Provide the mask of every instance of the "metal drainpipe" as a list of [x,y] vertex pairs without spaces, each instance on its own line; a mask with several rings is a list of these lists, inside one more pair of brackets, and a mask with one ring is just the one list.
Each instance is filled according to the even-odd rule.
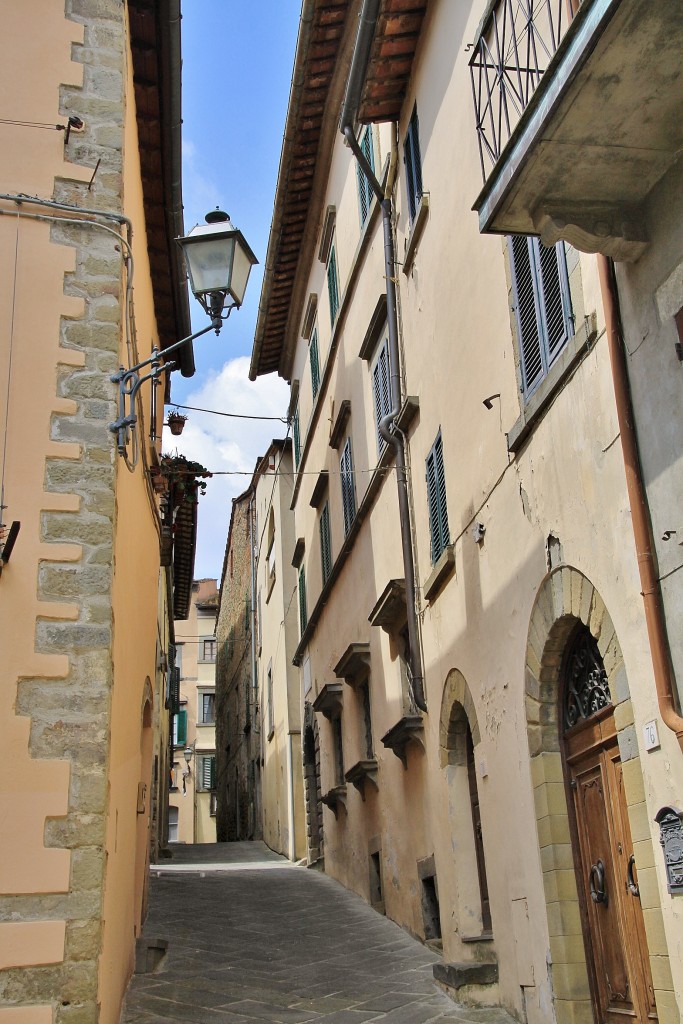
[[415,570],[413,557],[405,450],[405,437],[393,426],[401,407],[396,291],[395,282],[395,259],[393,233],[393,202],[390,194],[385,196],[380,184],[356,140],[354,122],[365,74],[379,9],[379,0],[364,0],[347,86],[346,96],[341,116],[340,129],[366,176],[381,208],[383,225],[388,334],[391,375],[390,382],[392,409],[379,423],[379,433],[395,451],[399,512],[406,592],[407,616],[411,682],[414,702],[421,711],[427,711],[416,608]]
[[665,625],[660,584],[657,574],[653,550],[651,521],[639,458],[629,386],[619,308],[619,303],[613,261],[600,253],[597,258],[606,324],[606,334],[611,365],[622,448],[645,615],[660,714],[665,725],[674,732],[683,751],[683,719],[676,710],[674,677]]

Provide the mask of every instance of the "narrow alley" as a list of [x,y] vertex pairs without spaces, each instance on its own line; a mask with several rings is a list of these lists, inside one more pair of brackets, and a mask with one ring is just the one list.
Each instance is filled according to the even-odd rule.
[[176,848],[173,862],[152,868],[149,912],[143,937],[148,945],[169,946],[155,970],[133,976],[121,1024],[162,1024],[170,1021],[191,1024],[248,1024],[252,1022],[359,1024],[372,1021],[400,1024],[463,1022],[474,1024],[513,1024],[504,1011],[460,1007],[437,989],[431,969],[439,957],[326,875],[293,865],[258,842]]

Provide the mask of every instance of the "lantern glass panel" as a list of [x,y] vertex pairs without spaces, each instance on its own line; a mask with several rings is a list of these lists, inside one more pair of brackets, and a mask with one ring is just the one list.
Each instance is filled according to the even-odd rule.
[[188,241],[184,248],[193,294],[200,295],[217,291],[225,291],[229,289],[232,274],[235,249],[235,237],[209,237]]

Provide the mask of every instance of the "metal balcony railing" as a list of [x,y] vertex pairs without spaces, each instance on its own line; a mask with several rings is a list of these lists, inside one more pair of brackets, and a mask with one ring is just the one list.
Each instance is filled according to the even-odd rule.
[[482,171],[484,182],[495,164],[535,91],[566,30],[569,19],[568,0],[496,0],[490,7],[474,45],[470,63],[471,81]]

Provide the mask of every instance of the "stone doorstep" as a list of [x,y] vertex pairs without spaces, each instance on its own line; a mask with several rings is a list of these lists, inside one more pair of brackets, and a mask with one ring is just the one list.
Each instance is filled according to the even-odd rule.
[[494,962],[465,962],[455,963],[441,962],[433,965],[433,976],[435,980],[450,989],[457,991],[463,987],[478,986],[488,986],[496,984],[498,980],[498,964]]
[[153,973],[159,965],[167,952],[168,946],[168,940],[160,938],[149,938],[141,937],[136,940],[135,961],[135,974],[146,974]]

